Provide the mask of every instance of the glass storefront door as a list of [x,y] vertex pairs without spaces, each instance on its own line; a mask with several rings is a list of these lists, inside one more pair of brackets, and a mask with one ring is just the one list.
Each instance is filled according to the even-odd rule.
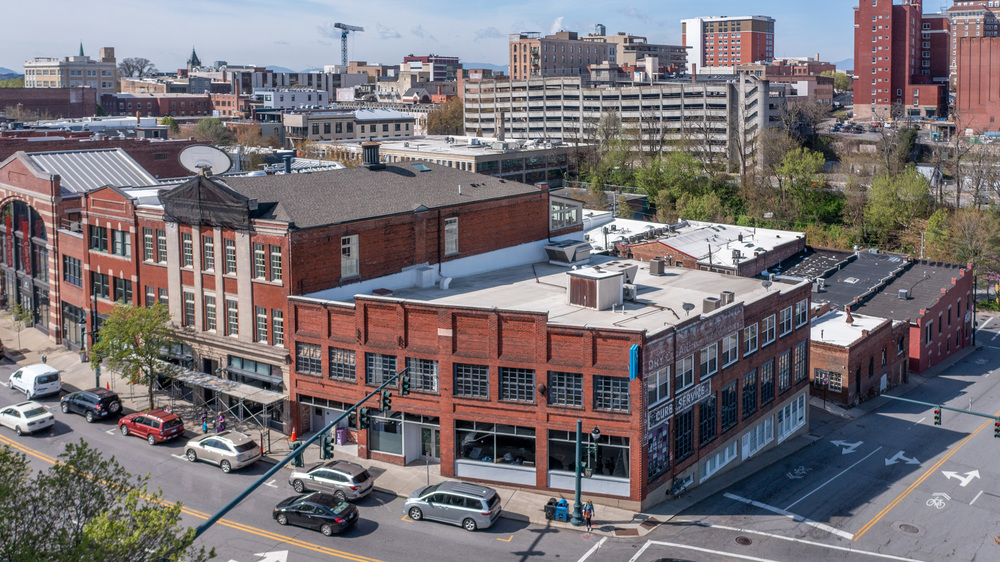
[[439,428],[421,427],[421,454],[425,457],[430,453],[430,460],[440,461],[440,432]]

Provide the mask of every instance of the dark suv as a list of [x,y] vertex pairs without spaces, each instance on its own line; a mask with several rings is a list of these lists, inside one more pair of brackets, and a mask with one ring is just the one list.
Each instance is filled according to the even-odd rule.
[[122,405],[117,393],[101,388],[94,388],[77,392],[63,396],[61,400],[61,409],[63,413],[77,413],[83,415],[89,423],[111,416],[116,416],[121,413]]

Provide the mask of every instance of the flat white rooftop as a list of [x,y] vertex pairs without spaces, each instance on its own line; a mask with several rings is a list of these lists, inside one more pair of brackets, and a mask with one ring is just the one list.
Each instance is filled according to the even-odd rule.
[[846,322],[847,312],[836,310],[828,312],[823,315],[812,320],[811,325],[810,340],[845,347],[864,337],[862,331],[866,330],[870,332],[885,321],[885,318],[862,315],[854,313],[851,314],[853,321],[850,325]]
[[[604,256],[593,256],[589,266],[611,267],[612,263],[637,265],[638,269],[634,283],[637,288],[636,302],[625,302],[624,307],[600,311],[567,303],[568,268],[551,265],[546,262],[510,267],[480,274],[453,278],[447,291],[438,286],[395,289],[390,295],[378,296],[369,293],[365,296],[395,300],[417,301],[448,306],[527,311],[547,313],[549,324],[625,329],[655,333],[702,313],[705,297],[719,297],[724,290],[735,293],[734,303],[717,310],[722,310],[741,302],[752,302],[776,292],[790,289],[796,285],[776,282],[766,289],[760,280],[682,268],[668,268],[663,276],[650,276],[647,263],[631,260],[614,259]],[[689,316],[683,309],[686,302],[695,305]],[[323,299],[323,293],[319,292],[305,297]],[[339,302],[354,302],[352,296],[344,298]]]

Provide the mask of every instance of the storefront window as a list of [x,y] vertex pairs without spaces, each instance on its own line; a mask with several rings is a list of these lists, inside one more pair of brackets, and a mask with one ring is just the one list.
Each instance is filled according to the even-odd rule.
[[531,428],[500,424],[456,420],[456,455],[458,459],[505,464],[535,466],[535,430]]
[[669,421],[649,431],[650,436],[648,446],[648,479],[652,480],[667,471],[670,465],[669,452]]
[[369,447],[371,450],[399,455],[403,455],[402,440],[402,425],[400,412],[391,412],[385,417],[373,417],[371,423],[369,430]]
[[[593,467],[593,475],[599,475],[612,477],[629,478],[629,438],[601,435],[597,442],[596,457],[592,452],[588,454],[584,448],[583,462],[586,467]],[[549,470],[575,471],[575,443],[576,435],[575,431],[561,431],[549,430]],[[582,438],[585,445],[591,443],[591,437],[586,433]]]

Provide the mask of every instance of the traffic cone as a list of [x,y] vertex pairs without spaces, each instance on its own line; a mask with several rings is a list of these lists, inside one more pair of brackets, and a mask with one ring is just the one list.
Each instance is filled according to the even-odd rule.
[[293,427],[290,438],[290,442],[295,442],[297,438],[296,431],[296,429],[293,425]]
[[109,390],[110,390],[110,388],[109,381],[106,381],[106,389]]

